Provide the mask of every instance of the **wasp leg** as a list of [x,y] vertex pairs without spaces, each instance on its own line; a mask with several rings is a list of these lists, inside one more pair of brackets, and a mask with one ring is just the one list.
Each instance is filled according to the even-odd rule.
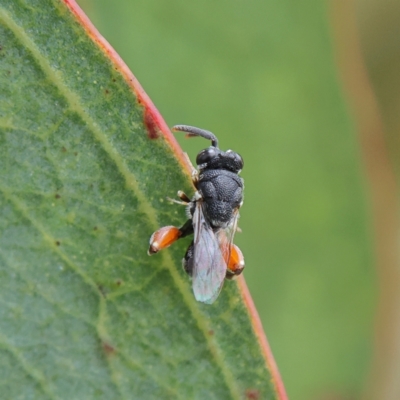
[[171,202],[176,204],[183,205],[187,206],[189,204],[185,201],[180,201],[167,197],[166,199]]
[[150,238],[150,243],[148,251],[148,255],[152,255],[165,248],[168,247],[181,237],[181,233],[178,227],[171,226],[167,226],[161,228],[152,234]]
[[191,200],[183,191],[179,190],[177,193],[177,196],[183,201],[190,204]]
[[231,248],[229,259],[227,263],[226,279],[233,279],[235,278],[242,273],[245,266],[244,258],[242,253],[240,249],[235,245],[233,244]]
[[191,276],[192,276],[193,270],[193,265],[194,245],[194,241],[192,241],[186,252],[184,257],[182,260],[182,264],[183,268],[188,275]]
[[187,163],[188,163],[189,166],[191,170],[192,176],[195,171],[197,174],[197,170],[193,165],[187,153],[185,152],[183,153]]
[[199,175],[198,171],[193,165],[187,153],[185,151],[184,155],[185,159],[191,170],[191,175],[192,181],[194,185],[196,188],[197,190],[197,186],[199,179]]
[[167,200],[174,203],[187,206],[191,201],[191,199],[182,191],[178,191],[177,194],[177,196],[182,200],[180,201],[167,197]]
[[194,186],[196,189],[197,191],[198,187],[199,179],[199,174],[197,170],[193,170],[191,175],[192,179],[192,182]]
[[190,219],[180,228],[170,226],[162,227],[152,234],[148,251],[148,255],[152,255],[170,246],[176,241],[181,238],[189,235],[193,233],[193,229],[192,220]]
[[192,219],[188,219],[185,223],[181,228],[179,228],[181,234],[180,237],[181,238],[185,237],[191,234],[193,234],[194,230],[193,229]]

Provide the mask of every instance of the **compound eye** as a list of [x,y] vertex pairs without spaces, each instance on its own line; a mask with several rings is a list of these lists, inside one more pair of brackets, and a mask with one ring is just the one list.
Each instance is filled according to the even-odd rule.
[[216,150],[214,147],[210,147],[210,148],[202,150],[197,156],[196,161],[197,165],[201,165],[210,162],[216,155]]
[[235,156],[235,163],[238,167],[239,170],[243,169],[244,163],[243,159],[240,155],[236,153]]

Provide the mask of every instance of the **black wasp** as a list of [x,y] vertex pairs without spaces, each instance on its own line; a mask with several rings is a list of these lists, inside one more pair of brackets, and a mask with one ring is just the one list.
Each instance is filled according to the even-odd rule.
[[172,131],[185,131],[189,137],[200,136],[211,141],[211,146],[201,151],[196,158],[197,170],[193,166],[192,179],[196,191],[191,200],[183,191],[178,191],[178,196],[182,201],[172,200],[187,207],[188,221],[181,227],[167,226],[159,229],[151,236],[148,254],[152,255],[169,246],[177,240],[190,234],[194,233],[194,237],[183,259],[183,266],[186,272],[192,277],[193,289],[196,300],[204,303],[211,304],[217,299],[225,278],[230,279],[240,274],[244,268],[244,259],[241,251],[233,242],[233,238],[236,231],[240,208],[243,202],[243,179],[238,176],[244,165],[242,157],[237,153],[231,150],[223,151],[219,149],[217,137],[211,132],[191,126],[178,125],[173,127]]

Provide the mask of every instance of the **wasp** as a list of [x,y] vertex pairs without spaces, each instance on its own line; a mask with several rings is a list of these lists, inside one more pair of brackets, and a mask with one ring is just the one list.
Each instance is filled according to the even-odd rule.
[[185,132],[187,137],[199,136],[211,141],[211,146],[199,152],[196,159],[197,169],[192,166],[192,181],[196,191],[191,199],[184,192],[178,191],[179,200],[169,200],[186,206],[188,220],[179,228],[172,226],[162,227],[151,235],[148,254],[152,255],[169,246],[179,239],[194,234],[193,239],[187,250],[182,262],[184,270],[192,279],[192,284],[194,295],[197,301],[211,305],[218,297],[225,279],[231,279],[241,274],[245,266],[243,254],[237,246],[233,244],[234,235],[238,229],[239,210],[243,203],[243,193],[244,185],[243,180],[239,175],[244,165],[242,157],[237,153],[231,150],[223,151],[219,149],[217,137],[209,131],[186,125],[176,125],[171,130],[175,132],[180,131]]

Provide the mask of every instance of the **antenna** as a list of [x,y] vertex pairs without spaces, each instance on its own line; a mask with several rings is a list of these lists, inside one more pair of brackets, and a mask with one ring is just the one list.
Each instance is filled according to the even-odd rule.
[[200,136],[206,139],[211,140],[212,144],[212,146],[218,148],[218,140],[217,138],[212,132],[195,127],[186,125],[176,125],[172,127],[172,131],[176,132],[177,131],[187,132],[187,137],[193,137]]

